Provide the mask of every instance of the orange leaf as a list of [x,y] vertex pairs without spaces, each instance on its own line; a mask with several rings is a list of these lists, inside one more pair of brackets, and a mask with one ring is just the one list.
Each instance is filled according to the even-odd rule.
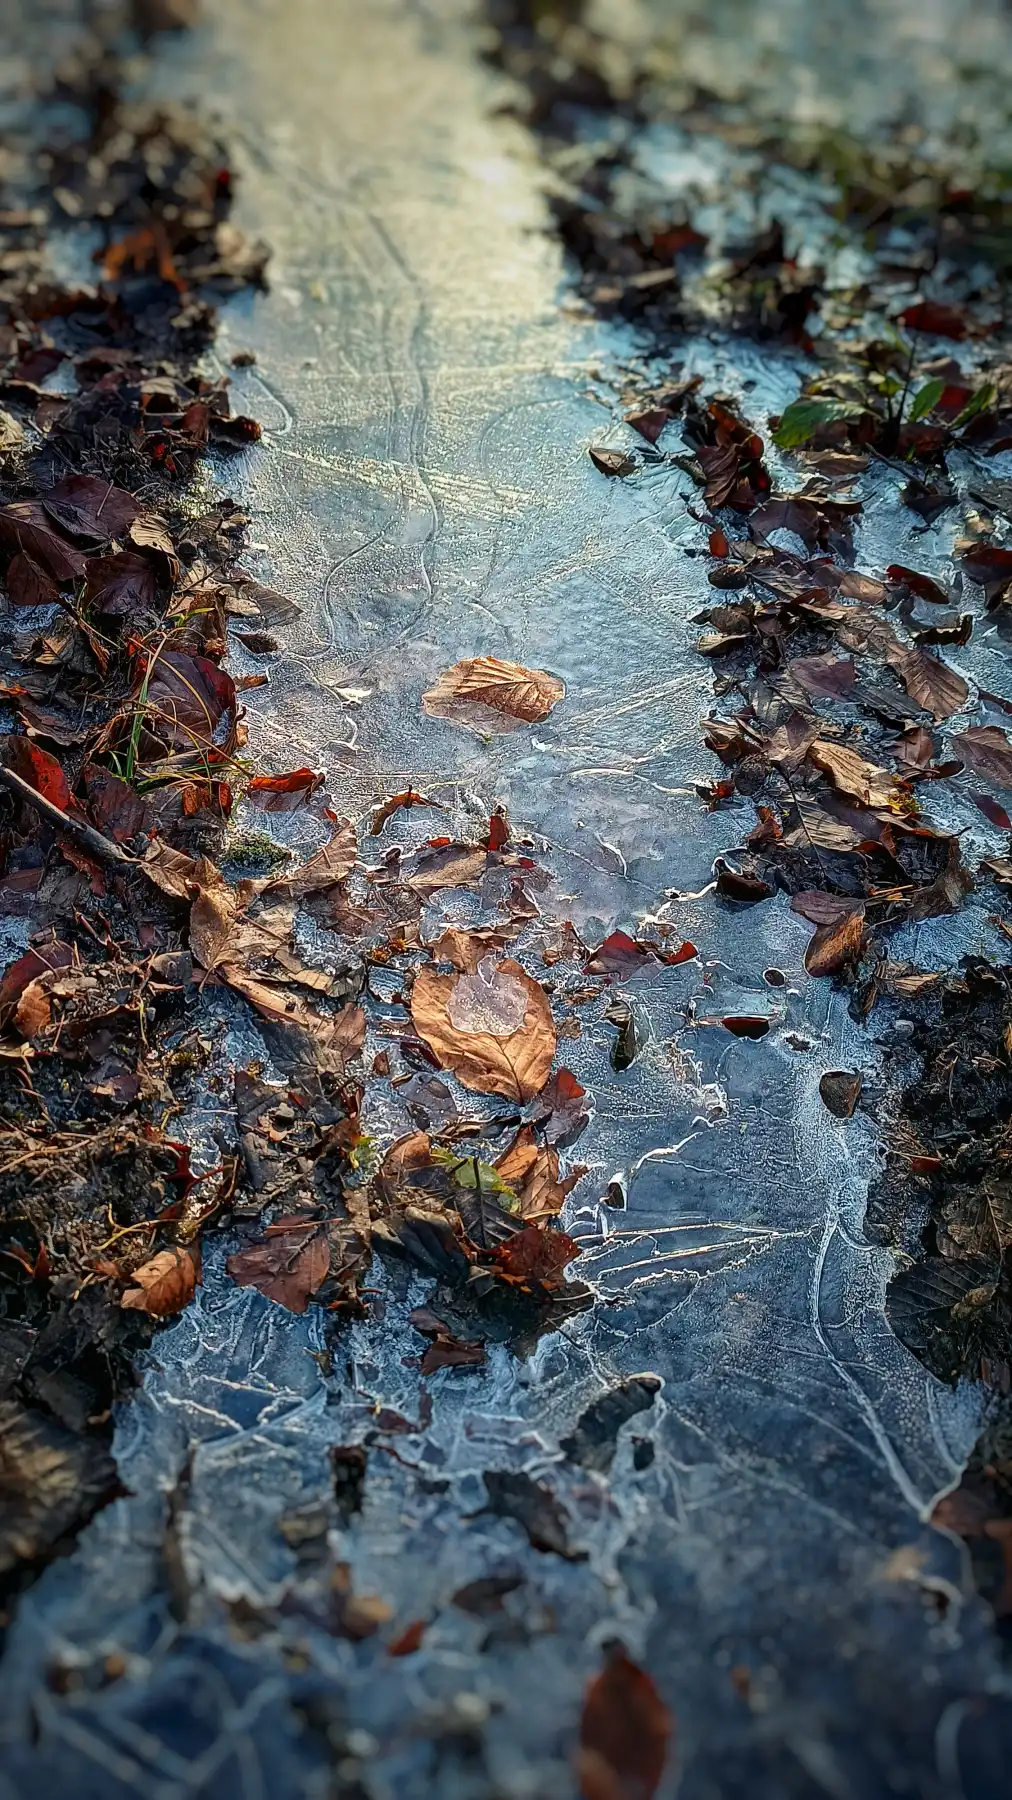
[[154,1317],[166,1317],[181,1311],[193,1296],[199,1277],[199,1263],[191,1250],[177,1246],[158,1253],[128,1277],[135,1285],[127,1289],[121,1299],[121,1308],[143,1311]]
[[651,1800],[662,1777],[674,1723],[650,1676],[629,1658],[620,1644],[610,1649],[606,1666],[587,1688],[581,1721],[577,1766],[583,1800]]

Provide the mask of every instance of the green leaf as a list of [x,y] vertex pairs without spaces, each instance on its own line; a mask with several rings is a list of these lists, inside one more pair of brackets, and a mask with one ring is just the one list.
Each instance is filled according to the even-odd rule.
[[501,1204],[508,1210],[519,1209],[519,1201],[513,1189],[503,1179],[494,1166],[472,1157],[462,1158],[457,1152],[441,1147],[433,1146],[431,1153],[433,1162],[447,1170],[457,1187],[498,1195]]
[[914,397],[910,408],[909,421],[914,422],[924,417],[934,409],[940,399],[946,385],[943,379],[937,378],[925,384]]
[[996,390],[993,384],[987,383],[976,391],[953,422],[952,429],[957,429],[964,425],[992,405],[996,395]]
[[819,425],[839,419],[859,416],[861,408],[851,403],[828,399],[799,399],[786,408],[773,435],[773,440],[777,447],[784,450],[796,448],[808,442]]

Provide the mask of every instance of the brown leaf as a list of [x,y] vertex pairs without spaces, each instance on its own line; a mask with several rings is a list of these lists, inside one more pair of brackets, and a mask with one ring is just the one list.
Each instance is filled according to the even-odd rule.
[[563,682],[544,671],[531,669],[490,657],[481,657],[460,662],[441,676],[435,686],[422,696],[423,710],[429,715],[474,725],[489,731],[512,731],[521,723],[533,723],[546,719],[565,692]]
[[227,1271],[238,1286],[254,1286],[269,1299],[295,1313],[305,1313],[311,1296],[319,1288],[329,1272],[330,1250],[327,1238],[315,1221],[301,1222],[288,1219],[270,1228],[262,1241],[228,1257]]
[[125,842],[152,828],[151,814],[143,799],[130,784],[99,765],[86,764],[83,773],[89,809],[96,826],[103,834],[117,842]]
[[587,973],[611,975],[618,979],[626,979],[643,969],[645,965],[662,963],[671,967],[692,959],[697,955],[696,947],[686,941],[678,950],[669,952],[656,945],[641,943],[620,929],[611,933],[591,955],[585,966]]
[[272,880],[264,890],[265,895],[270,894],[296,899],[315,893],[329,890],[344,880],[354,867],[357,859],[357,843],[354,825],[348,821],[342,821],[329,841],[296,870]]
[[20,501],[0,508],[0,543],[13,553],[21,553],[43,568],[54,581],[62,585],[79,579],[85,575],[85,559],[82,553],[55,530],[42,505],[36,501]]
[[810,975],[818,977],[836,974],[845,964],[854,961],[859,956],[863,942],[865,927],[863,905],[857,905],[833,922],[819,926],[810,941],[804,959],[805,968]]
[[1008,581],[1012,575],[1012,549],[981,543],[973,545],[958,553],[962,569],[972,581],[981,586],[988,586],[996,582]]
[[189,926],[189,943],[194,956],[204,969],[212,970],[231,952],[237,919],[242,906],[240,897],[208,859],[203,858],[196,864],[192,879],[198,891],[191,908]]
[[804,658],[795,658],[787,664],[788,671],[801,685],[809,695],[836,698],[846,698],[852,694],[856,683],[856,669],[852,658],[837,659],[830,653]]
[[972,794],[971,797],[974,803],[987,820],[999,829],[1004,830],[1012,830],[1012,820],[1004,809],[990,795]]
[[510,1147],[497,1159],[495,1166],[498,1173],[517,1195],[523,1219],[538,1221],[556,1217],[562,1209],[566,1195],[576,1183],[578,1173],[561,1182],[558,1153],[552,1148],[538,1146],[531,1124],[520,1127]]
[[673,1719],[649,1675],[630,1659],[621,1645],[610,1646],[604,1670],[588,1685],[582,1712],[577,1768],[583,1800],[652,1800],[663,1774],[673,1730]]
[[57,485],[40,495],[42,505],[61,530],[72,536],[102,543],[122,536],[144,509],[131,494],[102,478],[73,472],[63,478]]
[[117,554],[87,559],[85,601],[97,611],[107,616],[130,619],[151,609],[157,598],[157,576],[153,563],[136,552],[122,552]]
[[427,1620],[419,1619],[411,1622],[393,1639],[387,1645],[387,1655],[398,1657],[413,1654],[421,1647],[427,1627]]
[[534,1097],[546,1084],[555,1050],[556,1036],[549,1003],[541,987],[515,962],[507,960],[495,966],[489,957],[473,975],[445,976],[423,969],[416,977],[411,997],[411,1014],[416,1032],[438,1057],[440,1066],[455,1073],[464,1086],[480,1092],[499,1093],[521,1103]]
[[246,789],[246,798],[262,811],[274,813],[289,813],[301,809],[325,783],[326,775],[308,768],[301,768],[281,775],[257,777],[250,781]]
[[190,900],[198,865],[197,860],[170,846],[161,839],[150,845],[144,856],[141,866],[144,874],[163,892],[174,898],[185,900]]
[[531,1222],[495,1250],[494,1256],[502,1274],[524,1285],[531,1282],[550,1288],[560,1285],[565,1267],[580,1254],[580,1245],[564,1232],[546,1229]]
[[51,1021],[52,1008],[47,989],[48,977],[41,977],[29,982],[19,998],[14,1015],[14,1025],[24,1039],[31,1039],[48,1027]]
[[144,717],[145,729],[170,750],[207,749],[223,721],[234,722],[236,711],[236,691],[231,677],[207,657],[171,651],[159,655],[149,669]]
[[887,808],[897,797],[896,778],[883,769],[865,760],[854,750],[828,740],[816,739],[809,748],[808,760],[829,775],[836,789],[865,806]]
[[904,586],[912,593],[927,603],[942,606],[949,606],[951,597],[930,577],[919,573],[903,565],[893,564],[888,567],[886,573],[889,581]]
[[538,1099],[532,1122],[541,1128],[547,1143],[565,1147],[575,1142],[589,1123],[590,1114],[586,1103],[586,1090],[569,1069],[560,1066],[554,1073]]
[[650,407],[625,415],[626,422],[651,444],[656,444],[665,427],[670,421],[672,415],[666,407]]
[[897,762],[913,772],[921,772],[929,766],[935,753],[935,745],[930,733],[923,726],[915,726],[902,733],[896,751]]
[[949,717],[965,705],[969,692],[967,681],[946,663],[922,650],[911,650],[893,654],[889,659],[911,698],[938,720]]
[[964,732],[953,734],[952,740],[966,764],[978,774],[1003,786],[1012,788],[1012,744],[1004,731],[995,726],[971,727]]
[[588,453],[597,470],[608,477],[623,477],[635,472],[636,462],[625,452],[614,448],[590,446]]
[[439,803],[431,800],[410,787],[393,795],[372,810],[370,831],[372,835],[378,835],[387,821],[399,810],[418,806],[444,810]]
[[862,1090],[862,1079],[859,1074],[842,1071],[828,1071],[821,1078],[819,1086],[820,1095],[827,1109],[836,1117],[842,1119],[850,1118],[854,1112]]
[[194,1250],[178,1246],[158,1253],[128,1277],[134,1285],[126,1290],[121,1299],[121,1308],[143,1311],[156,1318],[170,1316],[182,1310],[192,1298],[199,1278],[199,1265]]
[[59,589],[56,582],[27,554],[17,554],[12,558],[7,571],[7,588],[10,601],[15,606],[29,607],[54,604],[59,599]]

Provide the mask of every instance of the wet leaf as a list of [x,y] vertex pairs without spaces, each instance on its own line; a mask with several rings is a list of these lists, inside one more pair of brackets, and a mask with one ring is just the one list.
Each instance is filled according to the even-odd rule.
[[521,1103],[534,1097],[546,1084],[555,1050],[556,1036],[549,1003],[541,987],[517,963],[507,960],[497,965],[488,957],[473,975],[445,976],[426,969],[417,974],[411,996],[411,1014],[416,1032],[437,1056],[440,1066],[455,1073],[464,1086],[480,1092],[500,1093]]
[[770,1031],[771,1021],[767,1016],[730,1015],[722,1018],[720,1022],[724,1028],[736,1037],[757,1040],[765,1036]]
[[432,1340],[421,1359],[420,1370],[423,1375],[428,1375],[444,1367],[478,1367],[486,1365],[487,1357],[484,1342],[474,1340],[462,1340],[441,1320],[426,1308],[415,1308],[408,1321],[420,1332]]
[[157,599],[158,583],[156,568],[148,559],[134,552],[125,551],[113,555],[88,558],[86,574],[85,601],[98,612],[110,617],[131,619],[152,609]]
[[673,1721],[650,1676],[633,1662],[619,1643],[609,1646],[605,1668],[588,1686],[582,1710],[577,1768],[582,1800],[652,1800],[663,1775],[673,1732]]
[[862,1090],[862,1079],[859,1074],[843,1071],[828,1071],[821,1077],[819,1087],[820,1095],[827,1109],[838,1119],[847,1119],[853,1115]]
[[427,1629],[427,1620],[419,1619],[411,1622],[394,1638],[387,1643],[387,1652],[389,1656],[399,1657],[414,1654],[420,1649]]
[[305,807],[325,782],[326,776],[309,768],[301,768],[281,775],[256,777],[249,782],[245,791],[248,801],[262,811],[276,813],[290,813]]
[[665,427],[670,421],[672,415],[666,407],[649,407],[642,410],[625,414],[625,422],[629,425],[651,444],[656,444]]
[[717,869],[716,880],[716,891],[725,898],[741,905],[752,905],[771,897],[774,891],[773,887],[754,873],[730,867],[722,862]]
[[534,1283],[550,1288],[561,1285],[564,1268],[580,1254],[580,1245],[563,1232],[547,1229],[533,1223],[525,1226],[495,1251],[496,1261],[502,1274],[522,1284]]
[[697,955],[696,946],[686,942],[675,951],[667,951],[658,945],[641,943],[622,930],[616,930],[610,934],[592,954],[585,965],[586,972],[612,976],[620,980],[628,979],[649,965],[664,964],[672,967],[692,959]]
[[378,835],[387,821],[401,809],[405,810],[418,806],[425,808],[439,807],[439,803],[431,800],[410,787],[393,795],[372,810],[370,830],[372,835]]
[[542,1147],[536,1142],[532,1125],[521,1126],[512,1143],[496,1162],[497,1173],[516,1195],[522,1219],[540,1221],[556,1217],[561,1210],[566,1196],[579,1177],[575,1174],[560,1182],[559,1154],[551,1147]]
[[951,741],[964,762],[976,773],[1005,787],[1012,788],[1012,744],[1004,731],[995,726],[970,727],[966,732],[953,734]]
[[961,568],[970,580],[981,586],[988,586],[993,583],[1008,581],[1012,576],[1012,549],[981,543],[958,552]]
[[586,1128],[590,1118],[586,1090],[571,1071],[561,1066],[554,1073],[539,1097],[531,1121],[541,1129],[546,1142],[562,1147],[568,1146],[575,1142]]
[[490,656],[462,661],[446,672],[422,697],[423,710],[430,716],[484,726],[488,730],[513,731],[521,723],[535,723],[546,719],[565,692],[564,683],[543,670],[532,670]]
[[199,1277],[199,1266],[194,1251],[177,1246],[159,1253],[131,1273],[128,1280],[133,1284],[124,1292],[120,1303],[122,1308],[143,1311],[156,1318],[168,1317],[181,1311],[193,1297]]
[[229,1274],[239,1287],[256,1287],[265,1297],[295,1313],[305,1313],[312,1296],[328,1276],[330,1265],[330,1250],[327,1238],[316,1222],[286,1219],[270,1227],[261,1241],[229,1257],[226,1266]]

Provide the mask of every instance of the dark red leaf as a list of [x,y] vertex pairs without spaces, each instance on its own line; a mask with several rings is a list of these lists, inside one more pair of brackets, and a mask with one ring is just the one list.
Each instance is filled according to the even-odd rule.
[[0,508],[0,542],[11,552],[25,554],[49,573],[57,583],[64,584],[81,578],[85,571],[84,555],[55,530],[42,505],[36,501],[19,501]]
[[983,794],[974,794],[970,796],[979,810],[993,825],[1002,830],[1012,829],[1012,823],[1007,812],[990,796]]
[[1009,580],[1012,575],[1012,550],[993,545],[978,544],[960,554],[961,567],[971,580],[984,587],[994,582]]
[[965,319],[957,309],[938,301],[926,300],[907,306],[899,315],[901,323],[912,330],[945,337],[957,341],[966,337],[967,330]]
[[1004,731],[996,726],[971,727],[964,732],[953,734],[951,742],[966,764],[978,774],[1005,787],[1012,788],[1012,744]]
[[118,842],[126,842],[142,832],[149,832],[152,827],[152,818],[148,807],[140,795],[125,781],[99,765],[87,764],[83,773],[89,809],[96,826],[103,834]]
[[235,721],[236,693],[232,678],[208,658],[177,652],[166,652],[157,658],[150,671],[147,689],[145,725],[152,735],[172,749],[206,748],[224,720]]
[[7,590],[12,605],[27,607],[52,604],[59,600],[59,589],[50,576],[28,555],[20,553],[12,558],[7,573]]
[[89,558],[87,562],[85,600],[99,612],[113,617],[130,617],[153,607],[157,596],[157,576],[153,564],[144,557],[134,552],[122,552],[108,556]]
[[495,1251],[495,1259],[504,1275],[520,1281],[534,1281],[549,1286],[557,1285],[567,1264],[580,1253],[580,1245],[563,1232],[544,1229],[535,1224],[531,1224],[515,1234]]
[[886,571],[887,579],[891,582],[904,585],[909,591],[928,603],[943,606],[950,605],[950,597],[937,582],[930,577],[899,564],[891,564]]
[[144,509],[128,492],[101,478],[80,474],[71,474],[39,497],[45,510],[63,532],[95,542],[104,543],[122,535]]
[[626,422],[651,444],[656,444],[665,427],[669,422],[672,416],[666,407],[650,407],[626,415]]
[[744,1015],[740,1016],[726,1016],[721,1021],[723,1027],[737,1037],[757,1040],[767,1035],[772,1022],[768,1017]]

